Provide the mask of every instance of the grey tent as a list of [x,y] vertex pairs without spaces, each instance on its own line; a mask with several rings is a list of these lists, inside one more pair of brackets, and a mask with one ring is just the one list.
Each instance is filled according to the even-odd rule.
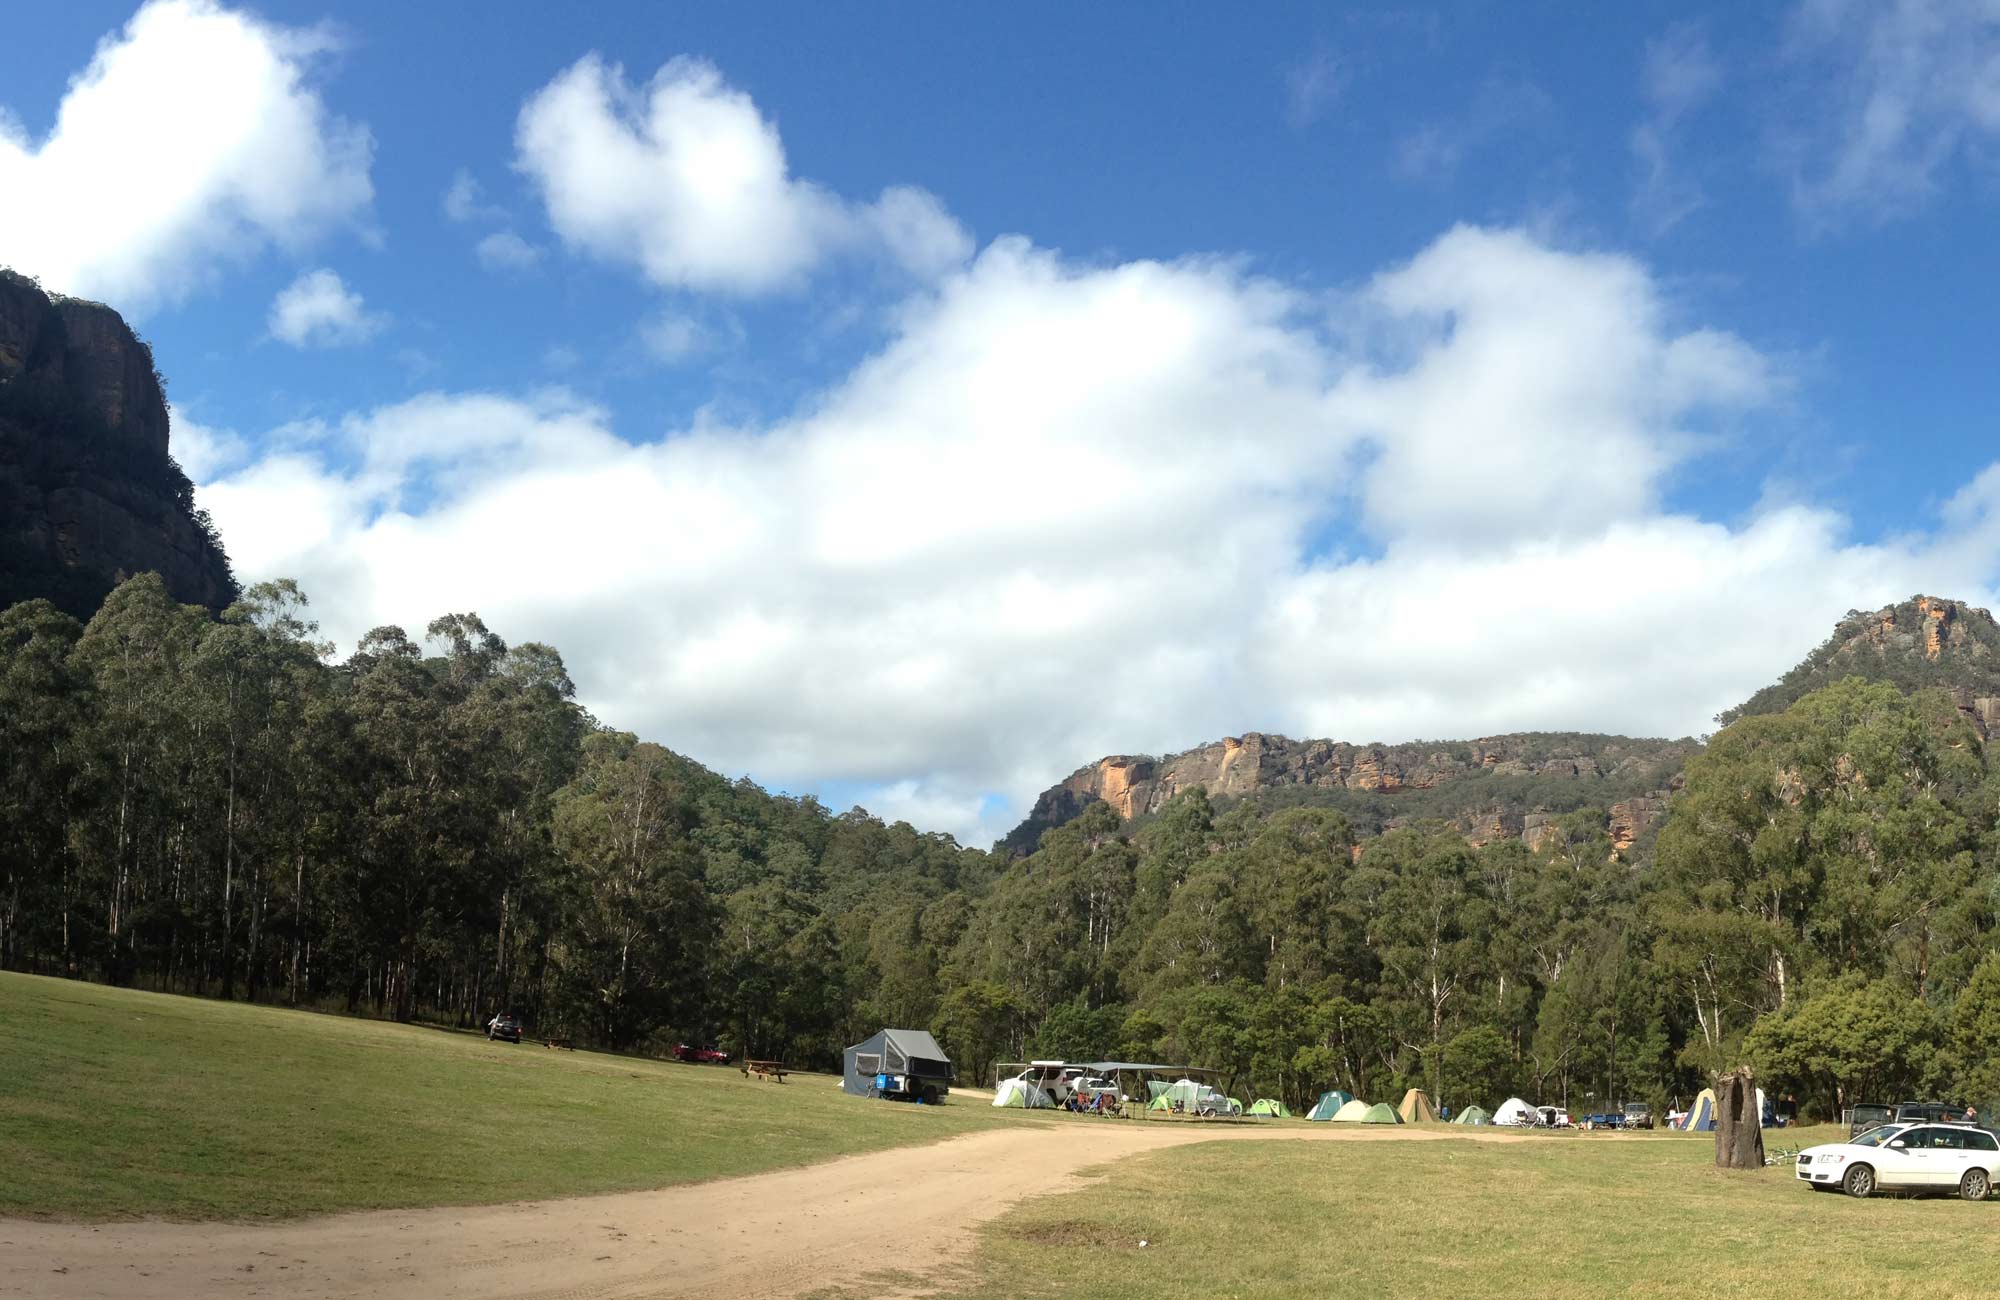
[[864,1041],[845,1050],[843,1089],[851,1095],[921,1101],[933,1104],[941,1101],[955,1075],[951,1062],[932,1036],[926,1031],[886,1028]]

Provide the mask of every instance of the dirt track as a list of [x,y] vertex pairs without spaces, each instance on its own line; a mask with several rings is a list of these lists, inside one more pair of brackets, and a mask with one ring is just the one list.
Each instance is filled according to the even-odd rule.
[[88,1226],[0,1220],[0,1297],[206,1300],[210,1297],[401,1297],[530,1300],[618,1300],[700,1294],[708,1300],[742,1296],[773,1300],[884,1272],[929,1277],[965,1255],[973,1228],[1026,1197],[1075,1185],[1077,1171],[1141,1151],[1209,1140],[1405,1140],[1461,1135],[1416,1129],[1259,1129],[1191,1125],[1063,1122],[994,1130],[937,1144],[846,1158],[801,1169],[652,1192],[477,1208],[362,1213],[276,1226],[189,1225],[150,1222]]

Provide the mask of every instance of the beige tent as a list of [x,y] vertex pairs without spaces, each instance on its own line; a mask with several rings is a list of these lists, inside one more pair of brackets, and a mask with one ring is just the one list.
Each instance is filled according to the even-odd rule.
[[1331,1122],[1342,1123],[1364,1122],[1370,1108],[1367,1103],[1358,1099],[1350,1099],[1333,1116]]
[[1398,1108],[1398,1115],[1404,1123],[1429,1123],[1438,1122],[1438,1116],[1426,1094],[1416,1089],[1410,1089],[1406,1094]]

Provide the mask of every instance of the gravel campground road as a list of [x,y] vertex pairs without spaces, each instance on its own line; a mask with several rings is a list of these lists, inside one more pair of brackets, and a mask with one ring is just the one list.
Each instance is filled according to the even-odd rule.
[[405,1297],[432,1300],[631,1300],[688,1295],[775,1300],[882,1274],[930,1279],[968,1255],[975,1228],[1027,1197],[1079,1185],[1078,1172],[1139,1152],[1213,1140],[1404,1140],[1461,1135],[1422,1129],[1258,1129],[1197,1125],[1061,1122],[994,1130],[937,1143],[833,1160],[804,1168],[642,1193],[482,1207],[355,1213],[289,1224],[255,1226],[143,1222],[84,1225],[0,1219],[0,1297],[46,1300],[206,1300],[235,1297]]

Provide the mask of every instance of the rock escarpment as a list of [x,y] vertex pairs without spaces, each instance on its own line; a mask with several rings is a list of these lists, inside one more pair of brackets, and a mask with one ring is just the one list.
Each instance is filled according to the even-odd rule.
[[[1086,766],[1040,796],[1027,819],[1001,843],[1017,855],[1033,851],[1042,834],[1102,799],[1128,821],[1157,811],[1181,791],[1200,785],[1217,800],[1258,796],[1334,806],[1352,814],[1365,835],[1424,818],[1453,822],[1473,845],[1514,838],[1540,849],[1557,833],[1565,811],[1589,807],[1605,812],[1604,828],[1618,851],[1627,851],[1663,818],[1687,760],[1702,748],[1698,743],[1584,734],[1519,733],[1463,742],[1359,745],[1249,733],[1162,758],[1115,755]],[[1717,719],[1725,725],[1745,716],[1783,711],[1806,694],[1850,677],[1889,682],[1905,691],[1943,689],[1984,739],[2000,734],[2000,625],[1987,610],[1949,599],[1920,595],[1873,612],[1849,611],[1826,642],[1777,682]]]
[[0,269],[0,607],[41,596],[86,620],[114,585],[137,572],[157,571],[177,600],[220,609],[236,597],[236,586],[226,557],[210,523],[193,505],[191,485],[169,453],[169,414],[150,350],[111,308],[48,295],[26,277]]
[[1636,740],[1623,737],[1534,733],[1489,737],[1466,742],[1424,742],[1396,745],[1358,745],[1328,740],[1299,740],[1252,732],[1165,757],[1111,756],[1084,767],[1040,796],[1028,818],[1003,843],[1015,853],[1031,852],[1043,832],[1074,817],[1100,799],[1128,820],[1157,811],[1182,791],[1201,785],[1213,799],[1234,799],[1262,793],[1357,807],[1366,796],[1401,796],[1367,802],[1366,808],[1384,810],[1383,827],[1413,819],[1401,810],[1417,793],[1463,787],[1409,809],[1410,814],[1443,816],[1456,822],[1475,844],[1503,838],[1528,838],[1531,843],[1552,832],[1556,817],[1534,791],[1552,792],[1564,807],[1590,802],[1610,808],[1614,841],[1626,847],[1659,818],[1672,782],[1698,745],[1692,741]]
[[1830,638],[1780,680],[1717,719],[1725,724],[1746,716],[1783,711],[1803,695],[1851,676],[1891,682],[1906,691],[1932,687],[1946,691],[1984,738],[2000,730],[2000,626],[1989,611],[1954,600],[1922,595],[1872,612],[1850,611],[1836,626]]

